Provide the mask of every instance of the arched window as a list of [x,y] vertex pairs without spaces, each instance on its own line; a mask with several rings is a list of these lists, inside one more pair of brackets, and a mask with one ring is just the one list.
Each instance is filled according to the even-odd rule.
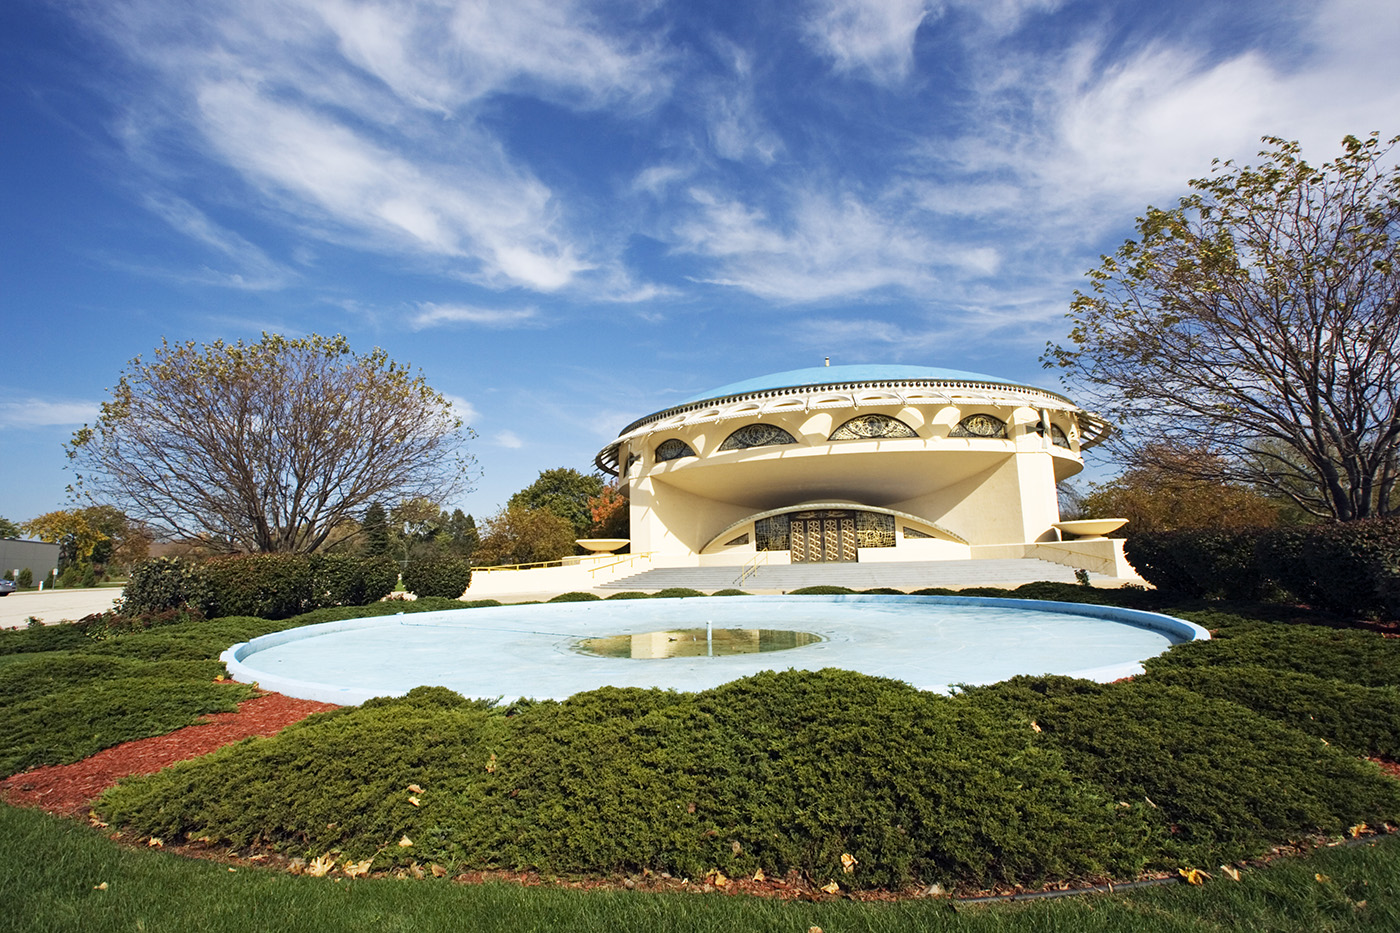
[[879,414],[866,414],[850,419],[835,430],[830,436],[829,440],[869,439],[874,438],[910,438],[917,437],[916,432],[903,422],[887,415]]
[[950,432],[950,437],[986,439],[1007,437],[1006,426],[1004,422],[989,414],[978,413],[969,416],[961,420],[957,426]]
[[1065,431],[1058,426],[1052,423],[1050,427],[1051,431],[1052,445],[1069,449],[1070,443]]
[[777,426],[760,423],[752,423],[735,430],[720,446],[718,450],[723,451],[769,446],[796,444],[796,440],[789,432]]
[[687,457],[697,456],[690,446],[680,439],[672,438],[660,443],[655,450],[655,461],[660,462],[668,461]]

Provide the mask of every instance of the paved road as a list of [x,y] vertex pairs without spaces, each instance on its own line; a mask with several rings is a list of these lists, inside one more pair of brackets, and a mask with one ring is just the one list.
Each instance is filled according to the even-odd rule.
[[29,617],[35,617],[46,623],[80,619],[90,614],[110,609],[122,590],[112,587],[103,587],[17,592],[0,598],[0,628],[13,628],[25,626]]

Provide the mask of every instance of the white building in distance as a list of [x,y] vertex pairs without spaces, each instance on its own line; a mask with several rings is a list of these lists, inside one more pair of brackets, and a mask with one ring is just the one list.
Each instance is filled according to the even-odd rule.
[[630,505],[631,552],[652,554],[664,564],[741,564],[760,555],[771,563],[825,561],[905,561],[1030,556],[1028,545],[1059,541],[1056,484],[1083,470],[1082,451],[1105,439],[1111,426],[1058,393],[971,372],[910,365],[845,365],[792,370],[723,386],[632,422],[595,459],[600,470],[617,477]]

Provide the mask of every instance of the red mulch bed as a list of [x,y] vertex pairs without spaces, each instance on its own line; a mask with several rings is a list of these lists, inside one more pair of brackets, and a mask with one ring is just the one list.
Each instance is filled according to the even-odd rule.
[[206,715],[201,722],[162,736],[128,742],[104,750],[89,758],[69,765],[48,766],[17,774],[0,781],[0,798],[13,805],[36,807],[58,815],[84,815],[89,805],[106,789],[128,775],[153,773],[171,764],[196,757],[251,736],[268,736],[314,713],[337,708],[333,704],[297,699],[274,693],[264,693],[241,703],[237,712]]

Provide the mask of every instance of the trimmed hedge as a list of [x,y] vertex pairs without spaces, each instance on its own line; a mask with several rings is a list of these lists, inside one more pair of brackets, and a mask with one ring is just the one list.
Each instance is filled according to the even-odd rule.
[[1298,528],[1238,530],[1188,530],[1130,535],[1125,543],[1125,555],[1141,575],[1163,593],[1191,597],[1221,597],[1238,600],[1258,599],[1276,588],[1307,604],[1356,617],[1383,615],[1389,618],[1400,616],[1400,519],[1380,519]]
[[134,570],[122,598],[120,613],[132,617],[194,608],[207,617],[252,616],[275,621],[323,607],[369,604],[392,592],[397,580],[397,568],[392,559],[319,554],[267,554],[224,558],[198,563],[178,558],[158,558],[140,563]]
[[403,572],[404,589],[421,597],[440,597],[459,600],[470,586],[471,566],[469,560],[453,557],[441,557],[433,559],[411,562]]

